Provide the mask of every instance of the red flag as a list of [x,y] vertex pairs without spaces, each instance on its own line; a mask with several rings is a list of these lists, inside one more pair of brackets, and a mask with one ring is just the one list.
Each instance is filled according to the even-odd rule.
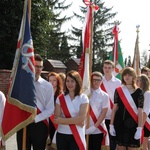
[[141,74],[140,73],[140,58],[139,45],[139,34],[138,36],[139,30],[139,26],[137,26],[137,30],[136,33],[137,31],[137,36],[135,44],[134,54],[132,66],[134,69],[137,75]]
[[2,125],[2,136],[3,140],[7,140],[9,137],[22,128],[23,128],[33,121],[34,117],[36,114],[35,93],[34,80],[35,76],[34,67],[34,53],[33,44],[31,36],[29,23],[28,14],[28,0],[25,0],[24,4],[24,8],[22,21],[18,40],[17,48],[14,61],[12,72],[9,85],[7,98],[3,116]]
[[83,48],[82,55],[80,61],[79,68],[79,72],[83,81],[82,88],[83,88],[83,92],[88,95],[89,95],[90,91],[90,83],[89,66],[89,55],[91,43],[90,44],[91,40],[91,29],[92,13],[92,7],[90,6],[88,6],[86,15],[85,20],[85,21],[82,32],[82,38]]

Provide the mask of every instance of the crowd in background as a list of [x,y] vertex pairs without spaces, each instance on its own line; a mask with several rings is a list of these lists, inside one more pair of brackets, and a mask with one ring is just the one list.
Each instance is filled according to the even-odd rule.
[[[27,126],[26,146],[27,150],[31,150],[31,146],[35,150],[55,150],[53,149],[62,150],[85,150],[87,146],[89,150],[100,150],[106,148],[112,150],[137,150],[142,146],[142,150],[148,150],[148,141],[150,134],[150,80],[149,82],[150,74],[150,69],[146,67],[141,68],[141,75],[137,75],[134,69],[130,67],[124,68],[121,73],[123,79],[119,80],[113,74],[115,66],[113,62],[109,60],[104,61],[103,66],[103,74],[97,71],[91,73],[91,92],[88,96],[83,93],[82,88],[82,80],[79,73],[73,70],[68,72],[67,74],[62,73],[50,72],[48,75],[47,81],[41,77],[41,74],[43,66],[43,60],[39,54],[35,54],[35,81],[37,112],[33,122]],[[6,99],[3,93],[0,91],[0,124],[2,121],[3,112],[5,105]],[[17,138],[16,136],[18,150],[22,150],[22,141],[23,131],[21,130],[17,132]],[[0,149],[5,148],[5,143],[0,137]]]

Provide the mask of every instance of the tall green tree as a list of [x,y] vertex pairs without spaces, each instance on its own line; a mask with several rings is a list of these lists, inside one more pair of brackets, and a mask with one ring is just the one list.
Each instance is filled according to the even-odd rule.
[[[95,0],[94,3],[99,6],[99,10],[96,12],[94,12],[93,21],[93,50],[92,48],[93,54],[93,62],[92,67],[93,65],[93,71],[96,70],[102,70],[102,64],[104,60],[109,58],[109,51],[107,50],[112,50],[113,41],[112,40],[113,38],[112,33],[112,29],[114,25],[114,22],[110,21],[115,17],[116,13],[112,13],[112,8],[113,7],[109,8],[106,7],[104,2],[101,1],[103,0]],[[82,16],[75,13],[74,13],[77,18],[82,21],[84,20],[83,14]],[[86,12],[86,7],[80,7],[81,12],[84,14],[85,10]],[[82,36],[80,31],[80,35],[78,31],[78,34],[76,32],[76,35]],[[73,30],[74,33],[76,31],[74,27]],[[78,36],[76,36],[76,40],[77,38],[78,40]],[[76,49],[77,50],[78,46]],[[81,50],[82,52],[82,49]]]
[[[72,4],[66,5],[65,4],[65,0],[60,2],[59,0],[50,0],[44,1],[40,0],[37,4],[37,1],[36,0],[32,0],[36,3],[32,3],[35,5],[33,12],[33,18],[35,18],[32,28],[33,28],[32,32],[33,36],[35,51],[36,52],[40,53],[44,58],[58,59],[58,55],[60,52],[60,47],[62,39],[62,37],[66,34],[63,32],[61,32],[61,27],[65,21],[68,21],[71,17],[61,16],[61,12],[64,10],[68,9],[71,5]],[[37,24],[38,21],[38,26]]]
[[0,39],[0,69],[11,69],[12,67],[15,53],[17,44],[18,35],[21,23],[21,19],[23,12],[22,13],[23,7],[23,0],[1,0],[0,3],[0,11],[1,9],[0,18]]
[[[65,4],[65,0],[60,2],[59,0],[32,0],[31,15],[31,33],[32,35],[35,52],[40,54],[44,57],[42,58],[47,58],[51,57],[54,60],[56,55],[53,55],[60,49],[62,38],[65,34],[65,33],[60,30],[63,23],[71,18],[71,17],[62,16],[61,14],[64,10],[68,9],[71,5],[72,4],[66,5]],[[0,69],[11,69],[13,64],[15,52],[16,50],[17,42],[23,11],[23,6],[24,0],[1,0],[0,3],[0,11],[1,9],[0,18],[1,19],[0,24],[1,29],[0,32],[0,65]]]

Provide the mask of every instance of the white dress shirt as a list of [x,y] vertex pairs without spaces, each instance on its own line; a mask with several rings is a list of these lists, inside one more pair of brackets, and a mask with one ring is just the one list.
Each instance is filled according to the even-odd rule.
[[[107,92],[107,93],[114,104],[114,93],[116,88],[120,86],[121,86],[121,81],[114,76],[111,76],[113,77],[109,80],[110,81],[106,80],[105,76],[104,76],[102,81],[104,85]],[[109,108],[107,112],[106,116],[105,120],[106,119],[110,120],[111,116],[111,113],[112,111],[109,104]]]
[[36,104],[38,108],[42,112],[37,115],[36,116],[34,120],[35,120],[35,123],[42,121],[49,118],[53,113],[54,111],[54,95],[53,88],[51,84],[52,83],[50,83],[44,79],[40,77],[39,78],[34,84],[35,84],[36,94]]

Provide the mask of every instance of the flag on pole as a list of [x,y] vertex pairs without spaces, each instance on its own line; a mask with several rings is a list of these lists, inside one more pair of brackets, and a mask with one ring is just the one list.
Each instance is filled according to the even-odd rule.
[[85,18],[85,20],[82,32],[82,38],[83,48],[82,55],[80,61],[79,68],[79,72],[83,81],[82,86],[83,91],[88,97],[90,93],[90,77],[89,66],[90,68],[89,64],[90,62],[89,58],[91,39],[91,25],[92,17],[91,19],[92,15],[92,7],[88,6],[87,8],[87,12]]
[[135,44],[134,54],[132,66],[134,69],[137,75],[140,75],[140,58],[139,45],[139,34],[138,36],[139,32],[139,26],[137,26],[137,30],[136,33],[137,31],[137,36]]
[[114,26],[116,27],[114,27],[112,32],[114,36],[114,44],[112,53],[110,55],[109,59],[113,61],[115,65],[115,68],[113,73],[116,78],[121,79],[121,72],[124,67],[123,57],[121,48],[120,43],[118,39],[118,32],[119,30],[117,25]]
[[19,130],[23,128],[33,121],[34,118],[36,114],[36,107],[35,100],[36,102],[35,93],[34,80],[35,76],[34,65],[34,51],[32,39],[30,31],[30,28],[28,16],[28,0],[24,0],[24,8],[21,26],[18,41],[15,57],[11,75],[10,77],[10,81],[8,89],[8,93],[5,107],[2,122],[2,137],[5,141],[12,135]]

